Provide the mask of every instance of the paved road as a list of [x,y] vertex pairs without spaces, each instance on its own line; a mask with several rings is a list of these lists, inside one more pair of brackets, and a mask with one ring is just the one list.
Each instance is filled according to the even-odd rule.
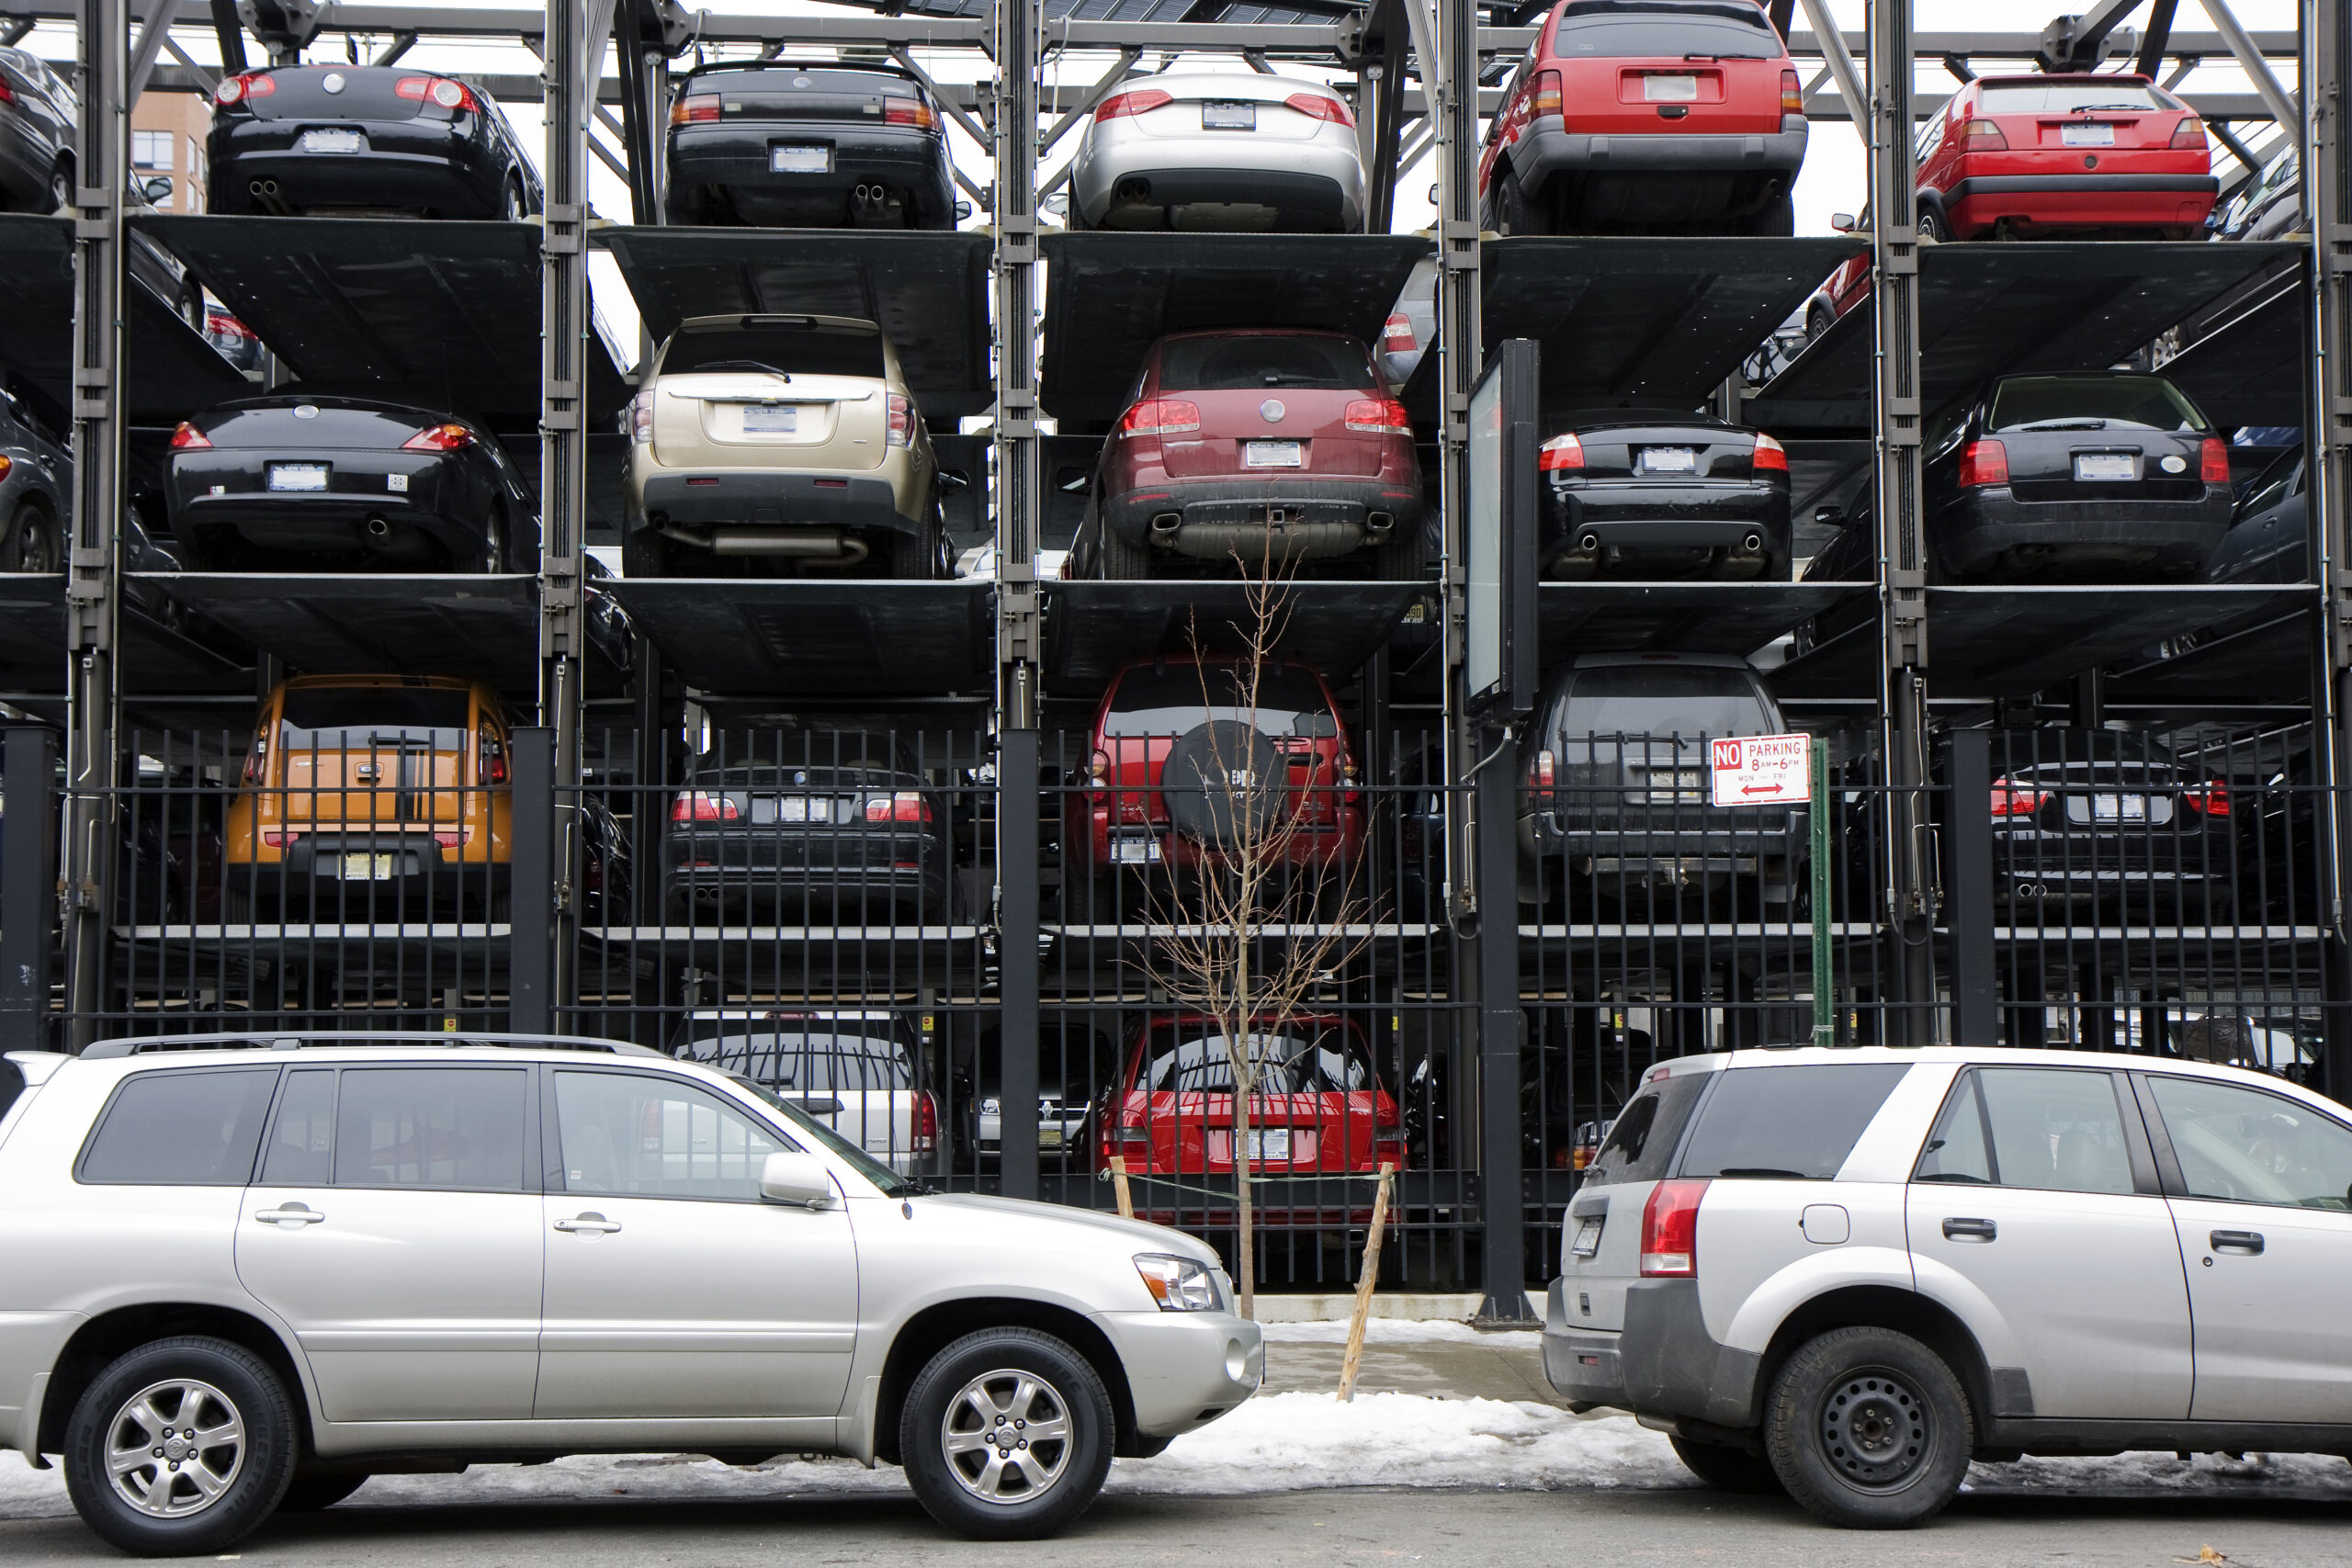
[[[1245,1499],[1108,1497],[1057,1542],[983,1547],[945,1538],[908,1497],[657,1504],[623,1499],[429,1507],[345,1505],[321,1515],[273,1523],[241,1546],[240,1561],[314,1568],[648,1567],[658,1564],[812,1568],[1155,1568],[1245,1560],[1253,1568],[1326,1568],[1426,1562],[1502,1568],[1659,1563],[1681,1568],[1883,1568],[2062,1564],[2068,1568],[2168,1568],[2211,1546],[2240,1568],[2339,1568],[2352,1553],[2352,1506],[2278,1501],[1964,1497],[1930,1529],[1901,1535],[1823,1530],[1791,1508],[1694,1493],[1320,1492]],[[0,1522],[0,1560],[14,1567],[121,1560],[67,1517]]]

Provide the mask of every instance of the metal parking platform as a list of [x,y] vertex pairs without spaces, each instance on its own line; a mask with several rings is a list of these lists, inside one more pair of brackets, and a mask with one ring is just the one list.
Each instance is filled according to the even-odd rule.
[[2193,634],[2161,644],[2154,656],[2129,660],[2109,671],[2110,701],[2229,704],[2301,704],[2310,697],[2313,626],[2311,614],[2322,603],[2317,587],[2296,589],[2279,612],[2222,635]]
[[2247,309],[2161,365],[2159,369],[2177,385],[2216,425],[2299,426],[2305,422],[2310,405],[2305,382],[2311,361],[2311,342],[2303,314],[2307,296],[2301,271],[2298,268],[2248,304]]
[[417,667],[419,649],[430,649],[434,673],[482,680],[507,690],[529,692],[537,668],[538,622],[536,579],[528,576],[251,573],[191,572],[133,575],[298,671],[322,673],[407,672]]
[[1536,591],[1540,660],[1546,669],[1577,653],[1604,651],[1679,651],[1746,655],[1847,600],[1875,593],[1875,584],[1865,582],[1594,581],[1582,583],[1545,582]]
[[[141,604],[146,592],[125,593],[119,615],[122,679],[127,694],[250,692],[252,653],[197,621],[175,628],[159,605]],[[67,681],[63,575],[0,573],[0,680],[11,693],[63,695]]]
[[[1046,626],[1045,670],[1047,693],[1058,698],[1097,695],[1128,660],[1185,652],[1195,626],[1202,647],[1215,650],[1234,646],[1251,614],[1248,586],[1241,581],[1205,581],[1173,583],[1072,581],[1046,583]],[[1332,682],[1343,682],[1377,651],[1413,604],[1430,591],[1424,583],[1298,583],[1287,587],[1277,651],[1308,663]]]
[[989,602],[994,585],[982,580],[943,581],[625,579],[608,585],[641,632],[665,655],[673,674],[698,692],[741,696],[789,696],[797,702],[827,703],[841,699],[988,693],[994,672]]
[[988,294],[991,237],[980,231],[944,232],[611,227],[593,231],[593,243],[613,254],[639,307],[646,332],[658,343],[689,317],[749,312],[819,313],[876,321],[896,348],[910,388],[928,419],[984,413],[992,404]]
[[1411,235],[1299,235],[1088,232],[1044,234],[1038,246],[1047,266],[1041,403],[1064,424],[1106,423],[1120,413],[1145,353],[1156,339],[1171,333],[1218,328],[1308,328],[1349,333],[1374,346],[1416,263],[1430,254],[1428,242]]

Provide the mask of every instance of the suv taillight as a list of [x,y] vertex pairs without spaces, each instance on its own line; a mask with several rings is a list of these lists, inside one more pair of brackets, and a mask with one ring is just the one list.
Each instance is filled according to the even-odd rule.
[[254,739],[243,766],[242,783],[248,786],[257,786],[264,781],[268,752],[268,739],[266,732],[258,732]]
[[1532,788],[1546,791],[1554,789],[1556,779],[1556,761],[1555,753],[1549,749],[1538,750],[1529,765],[1528,781]]
[[1197,403],[1180,400],[1148,400],[1132,406],[1120,421],[1116,433],[1122,436],[1144,436],[1198,431],[1200,427],[1200,412]]
[[232,106],[275,94],[277,85],[273,77],[264,73],[240,73],[223,78],[214,91],[214,103],[222,106]]
[[485,730],[481,739],[481,775],[483,782],[492,784],[503,784],[509,782],[509,769],[503,743],[494,735]]
[[446,109],[480,112],[480,103],[465,84],[447,77],[413,76],[400,78],[395,85],[396,96],[403,99],[431,104]]
[[937,1151],[939,1117],[936,1100],[930,1091],[924,1090],[915,1094],[912,1107],[910,1149],[914,1154],[929,1154]]
[[885,444],[890,447],[910,447],[914,439],[916,416],[911,400],[906,395],[892,393],[888,395],[888,427]]
[[1696,1274],[1695,1221],[1710,1181],[1702,1179],[1660,1181],[1653,1190],[1644,1210],[1639,1273],[1645,1278],[1694,1278]]
[[1418,346],[1410,317],[1404,311],[1391,313],[1384,326],[1384,344],[1388,352],[1408,352]]
[[1394,399],[1355,400],[1347,404],[1343,412],[1344,427],[1352,432],[1409,436],[1412,433],[1409,415],[1400,400]]
[[936,129],[938,122],[937,115],[929,103],[918,98],[893,98],[885,101],[883,112],[883,123],[911,126],[925,130]]
[[1784,115],[1804,115],[1804,98],[1800,78],[1794,70],[1784,70],[1781,75],[1781,110]]
[[638,393],[632,400],[629,409],[629,434],[634,444],[648,445],[653,440],[655,390],[649,389]]
[[190,422],[182,422],[175,428],[169,441],[171,450],[187,450],[210,449],[213,445],[206,434]]
[[1532,80],[1531,96],[1532,114],[1537,117],[1562,115],[1564,103],[1561,76],[1555,72],[1544,71],[1537,73]]

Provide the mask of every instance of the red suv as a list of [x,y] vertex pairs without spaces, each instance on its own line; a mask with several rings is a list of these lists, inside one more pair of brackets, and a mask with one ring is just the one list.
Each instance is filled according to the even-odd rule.
[[1792,192],[1808,141],[1801,84],[1782,39],[1761,7],[1749,0],[1565,0],[1547,16],[1490,126],[1479,165],[1482,224],[1515,235],[1600,231],[1791,234],[1795,231]]
[[1410,423],[1362,341],[1332,333],[1264,330],[1178,334],[1159,340],[1148,353],[1129,406],[1105,443],[1078,544],[1078,573],[1111,580],[1146,580],[1181,563],[1196,572],[1239,559],[1273,568],[1310,561],[1345,560],[1349,575],[1392,581],[1420,579],[1426,558],[1420,477]]
[[1261,809],[1295,821],[1295,829],[1270,839],[1287,865],[1317,871],[1353,866],[1362,849],[1365,818],[1356,770],[1329,687],[1312,668],[1284,660],[1258,668],[1254,705],[1247,691],[1251,667],[1237,657],[1172,657],[1128,664],[1114,679],[1095,716],[1085,779],[1066,796],[1063,838],[1065,919],[1083,925],[1110,915],[1114,879],[1123,873],[1144,876],[1214,860],[1223,852],[1246,796],[1218,780],[1243,779]]
[[1984,77],[1962,86],[1922,130],[1917,147],[1917,223],[1924,237],[1939,240],[1992,237],[2198,237],[2218,193],[2205,127],[2194,111],[2143,76],[2132,74]]

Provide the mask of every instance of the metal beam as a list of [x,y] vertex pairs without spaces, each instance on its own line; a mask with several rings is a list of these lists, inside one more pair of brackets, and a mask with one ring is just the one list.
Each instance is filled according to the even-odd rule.
[[1868,124],[1867,99],[1859,70],[1826,12],[1826,0],[1802,0],[1805,14],[1825,43],[1824,63],[1838,84],[1838,94],[1851,120],[1859,127]]
[[2301,0],[2309,47],[2301,75],[2312,114],[2299,137],[2312,231],[2312,334],[2310,496],[2315,522],[2316,570],[2326,592],[2321,650],[2325,664],[2312,692],[2329,743],[2313,747],[2335,809],[2320,814],[2328,836],[2322,874],[2328,888],[2324,1090],[2340,1100],[2352,1099],[2352,808],[2343,786],[2352,776],[2352,23],[2341,0]]
[[[603,47],[592,26],[610,27],[610,0],[549,0],[544,16],[548,98],[543,160],[541,465],[540,480],[538,721],[550,734],[554,793],[548,875],[526,881],[518,857],[512,899],[533,907],[529,921],[516,921],[518,944],[526,931],[537,931],[539,912],[552,910],[550,1007],[571,1000],[578,925],[579,806],[582,705],[584,543],[588,524],[585,469],[589,321],[587,248],[591,83],[599,71]],[[518,973],[528,956],[517,950]]]
[[2140,73],[2154,80],[2167,52],[2178,0],[2154,0],[2147,28],[2143,37],[2140,54],[2134,65]]
[[2285,91],[2263,59],[2263,51],[2239,24],[2224,0],[2199,0],[2226,46],[2276,119],[2284,125],[2300,124],[2302,116],[2293,97]]
[[132,107],[144,89],[171,28],[161,6],[149,11],[130,58],[128,77],[124,91],[125,112]]

